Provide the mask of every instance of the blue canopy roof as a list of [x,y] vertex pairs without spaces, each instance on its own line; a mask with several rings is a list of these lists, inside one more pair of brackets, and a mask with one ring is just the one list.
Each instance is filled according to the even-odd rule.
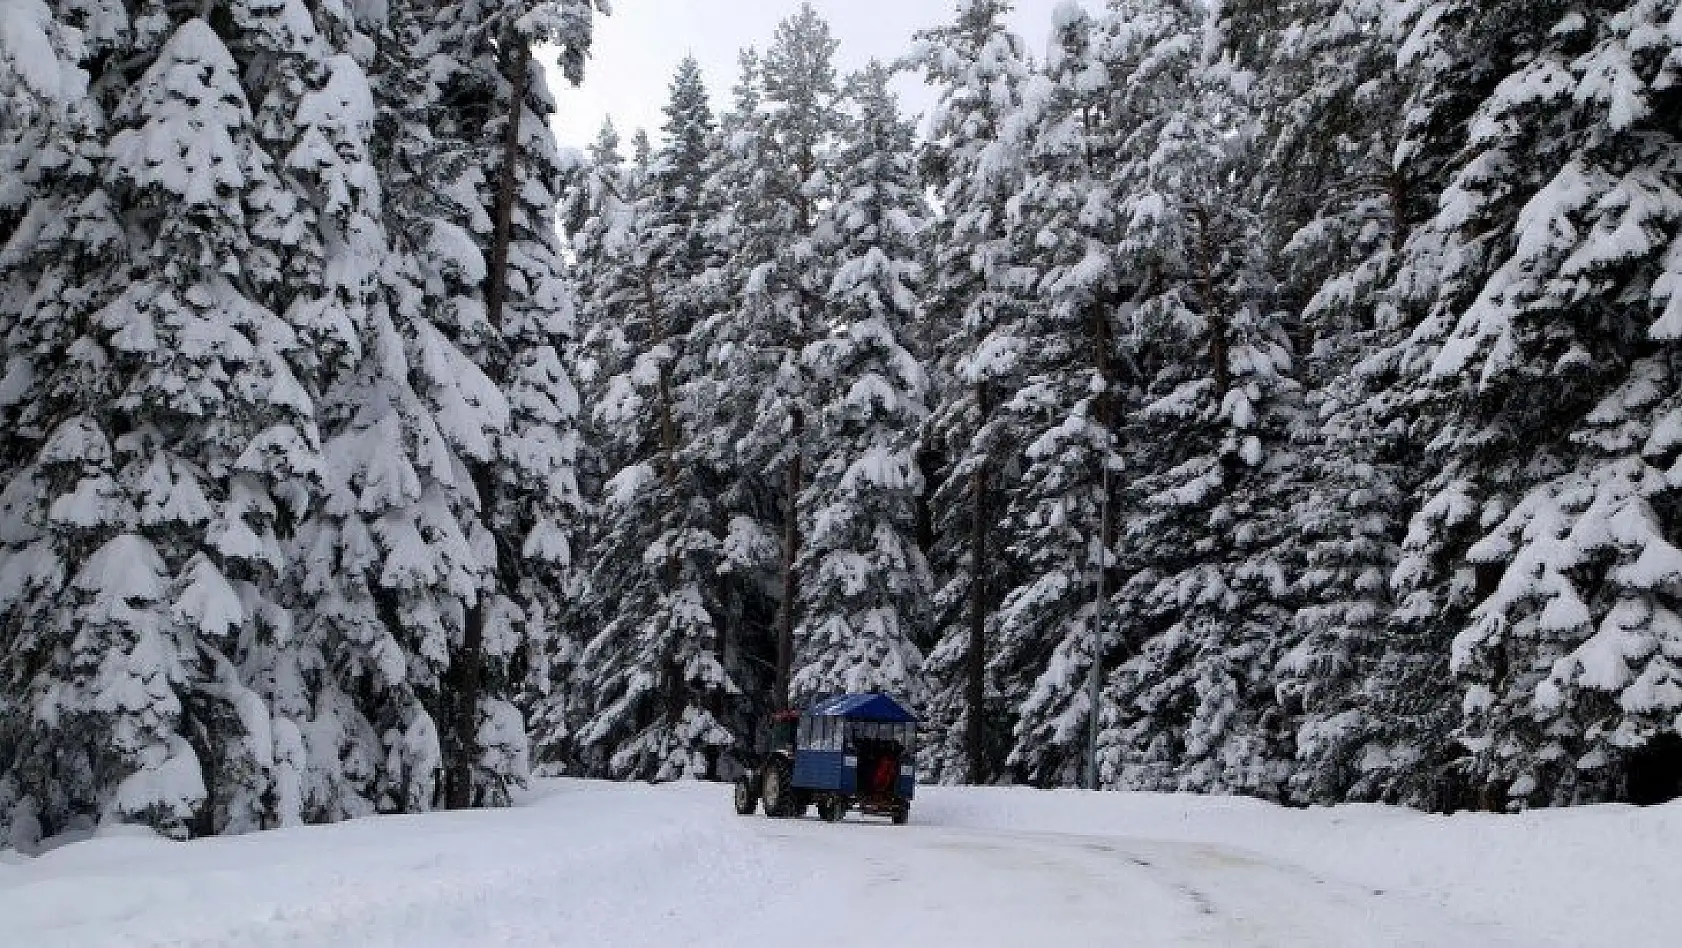
[[890,697],[880,694],[846,694],[817,701],[806,713],[811,716],[838,717],[855,720],[896,723],[917,721],[916,717]]

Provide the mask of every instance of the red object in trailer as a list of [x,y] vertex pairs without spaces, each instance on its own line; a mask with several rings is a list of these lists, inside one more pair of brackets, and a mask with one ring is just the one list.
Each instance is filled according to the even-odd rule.
[[877,794],[886,794],[892,791],[898,768],[894,759],[888,756],[884,756],[878,759],[871,780],[871,792]]

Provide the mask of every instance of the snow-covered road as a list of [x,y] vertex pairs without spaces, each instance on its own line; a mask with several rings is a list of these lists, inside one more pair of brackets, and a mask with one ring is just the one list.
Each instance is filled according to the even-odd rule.
[[135,834],[63,847],[34,859],[0,854],[0,946],[192,945],[619,946],[1032,946],[1433,946],[1655,946],[1675,943],[1674,853],[1682,833],[1682,810],[1607,808],[1544,816],[1439,818],[1369,806],[1292,813],[1252,801],[1142,795],[933,790],[920,799],[909,827],[851,817],[844,825],[736,817],[724,786],[645,787],[561,781],[542,784],[520,808],[504,811],[387,818],[175,845]]
[[[810,865],[838,864],[839,870],[788,901],[774,920],[779,924],[824,915],[826,906],[856,906],[888,931],[908,933],[907,945],[1036,946],[1051,938],[1054,945],[1273,946],[1360,948],[1384,946],[1519,946],[1484,928],[1451,920],[1439,908],[1408,900],[1389,899],[1369,889],[1329,881],[1300,869],[1229,848],[1210,845],[924,825],[898,833],[838,832],[821,825],[801,824],[756,830]],[[843,934],[822,944],[858,944],[857,935]]]

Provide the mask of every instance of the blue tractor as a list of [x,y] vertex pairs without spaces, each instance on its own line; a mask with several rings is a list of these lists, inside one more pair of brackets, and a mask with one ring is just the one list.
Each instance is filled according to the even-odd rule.
[[888,816],[896,825],[907,822],[915,786],[916,717],[892,698],[878,694],[849,694],[821,700],[803,713],[783,712],[773,715],[769,744],[754,765],[735,781],[734,801],[737,813],[750,816],[761,803],[767,817],[786,818],[803,816],[814,804],[822,820],[839,822],[851,808],[870,815]]

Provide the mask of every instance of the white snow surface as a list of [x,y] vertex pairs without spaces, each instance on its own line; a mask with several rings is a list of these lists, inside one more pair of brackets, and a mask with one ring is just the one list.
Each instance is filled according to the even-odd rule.
[[852,815],[842,825],[735,816],[728,786],[688,782],[657,786],[543,780],[509,810],[377,818],[177,844],[131,830],[57,848],[33,858],[0,851],[0,945],[75,945],[736,946],[747,944],[957,946],[1479,946],[1655,946],[1671,944],[1681,930],[1682,804],[1648,809],[1617,807],[1444,817],[1369,805],[1293,812],[1251,800],[1168,795],[922,788],[908,827]]

